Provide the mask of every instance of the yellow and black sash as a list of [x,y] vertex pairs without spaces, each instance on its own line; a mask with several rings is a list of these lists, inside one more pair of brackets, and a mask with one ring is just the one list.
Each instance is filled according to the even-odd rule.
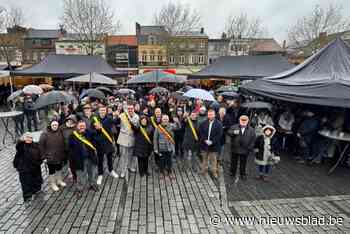
[[188,117],[188,122],[191,129],[193,135],[196,141],[198,141],[199,140],[198,135],[194,127],[191,119],[189,118]]
[[156,123],[155,118],[153,115],[151,118],[151,122],[155,130],[156,129],[157,129],[159,125]]
[[140,130],[142,134],[145,138],[149,144],[152,144],[152,141],[151,141],[149,136],[148,135],[146,130],[141,126],[140,125]]
[[82,135],[77,132],[78,131],[73,131],[73,135],[81,142],[87,146],[91,149],[95,151],[96,153],[96,149],[94,145]]
[[114,140],[113,139],[109,134],[104,128],[102,125],[102,124],[95,115],[93,118],[93,119],[95,122],[96,123],[100,123],[101,125],[101,129],[102,133],[108,140],[111,144],[114,144]]
[[169,132],[164,128],[160,125],[158,125],[158,130],[159,128],[160,133],[162,133],[168,141],[175,145],[175,142],[173,138]]

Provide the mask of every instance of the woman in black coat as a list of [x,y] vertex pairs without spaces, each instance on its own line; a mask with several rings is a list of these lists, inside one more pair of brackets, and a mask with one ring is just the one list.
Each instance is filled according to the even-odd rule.
[[41,171],[41,164],[42,162],[39,147],[37,143],[33,143],[32,137],[30,133],[26,133],[20,140],[16,145],[16,152],[13,163],[14,168],[18,171],[22,190],[23,198],[25,202],[32,200],[32,196],[41,190],[41,186],[43,182]]
[[153,148],[153,129],[146,116],[141,116],[140,121],[140,127],[133,127],[135,134],[135,139],[134,154],[138,159],[138,164],[140,176],[149,175],[148,170],[148,160]]

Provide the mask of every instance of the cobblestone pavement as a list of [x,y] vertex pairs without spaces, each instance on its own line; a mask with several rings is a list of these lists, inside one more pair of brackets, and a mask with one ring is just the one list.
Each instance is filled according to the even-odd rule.
[[[349,172],[345,169],[341,169],[331,176],[326,176],[326,166],[310,167],[299,165],[290,160],[284,159],[274,170],[270,182],[262,184],[253,179],[255,172],[254,162],[249,162],[249,177],[247,181],[236,181],[228,174],[229,152],[226,154],[221,175],[217,181],[210,176],[204,177],[191,171],[184,171],[176,166],[176,178],[173,182],[160,180],[157,173],[153,169],[150,177],[142,178],[137,174],[130,174],[128,182],[122,179],[113,179],[107,175],[99,192],[86,191],[78,201],[71,184],[68,180],[68,187],[55,194],[48,189],[46,167],[42,168],[45,182],[42,193],[30,204],[23,204],[18,177],[12,166],[14,151],[14,145],[8,145],[0,151],[0,233],[189,233],[350,233],[349,217],[350,213],[350,188],[348,184]],[[119,158],[115,158],[115,166],[117,166]]]

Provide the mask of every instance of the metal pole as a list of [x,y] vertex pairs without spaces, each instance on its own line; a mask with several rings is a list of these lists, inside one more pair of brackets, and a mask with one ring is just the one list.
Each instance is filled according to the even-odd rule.
[[92,86],[92,73],[91,72],[89,73],[90,77],[89,84],[89,88],[93,87]]
[[159,71],[157,68],[156,73],[156,87],[158,87],[159,82],[158,71]]

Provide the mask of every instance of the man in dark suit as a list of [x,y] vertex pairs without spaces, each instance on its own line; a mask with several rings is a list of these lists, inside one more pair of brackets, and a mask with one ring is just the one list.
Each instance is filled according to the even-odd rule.
[[232,154],[231,163],[231,171],[233,176],[235,176],[237,168],[238,160],[240,161],[240,177],[242,180],[246,180],[246,164],[248,155],[253,152],[256,137],[254,129],[248,125],[249,121],[249,117],[245,115],[241,115],[239,119],[239,124],[232,126],[227,132],[231,139],[231,150]]
[[211,171],[212,171],[214,177],[218,177],[217,166],[217,158],[220,151],[221,146],[220,144],[223,132],[223,128],[221,122],[215,118],[215,112],[212,108],[208,112],[208,119],[201,123],[199,127],[199,133],[200,147],[202,158],[202,175],[206,175],[208,171],[208,161],[210,161],[212,167]]

